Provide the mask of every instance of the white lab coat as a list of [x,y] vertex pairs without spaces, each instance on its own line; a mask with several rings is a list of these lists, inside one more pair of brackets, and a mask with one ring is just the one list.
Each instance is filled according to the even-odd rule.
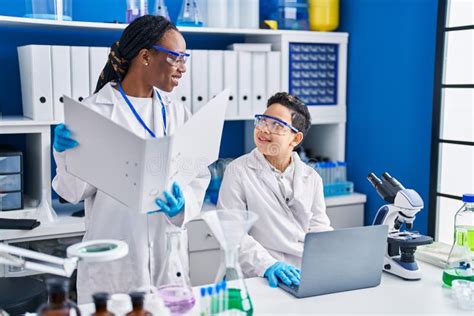
[[263,276],[267,268],[277,261],[281,261],[300,267],[306,233],[332,230],[329,219],[326,214],[322,180],[315,170],[304,164],[295,152],[292,156],[294,165],[293,198],[287,202],[282,194],[275,175],[265,158],[258,149],[235,160],[227,166],[219,194],[218,208],[249,210],[258,214],[259,218],[244,238],[241,244],[239,259],[245,277]]
[[[162,213],[158,213],[147,215],[140,214],[137,210],[130,209],[91,185],[68,173],[65,168],[65,153],[54,152],[54,156],[57,166],[57,174],[53,180],[53,189],[68,202],[75,203],[85,199],[85,214],[86,230],[84,241],[99,239],[116,239],[125,241],[129,246],[129,254],[124,258],[110,262],[88,264],[79,262],[77,280],[78,300],[80,304],[92,301],[92,294],[96,292],[125,293],[144,287],[155,286],[166,251],[166,231],[183,225],[198,214],[201,209],[205,191],[208,185],[210,177],[208,169],[204,170],[198,177],[187,186],[182,188],[185,199],[185,211],[170,219]],[[83,101],[85,105],[142,137],[150,137],[142,126],[137,120],[123,99],[117,97],[112,88],[113,83],[109,83],[98,92]],[[191,117],[190,112],[180,103],[174,103],[161,92],[167,113],[167,133],[171,134]],[[163,121],[161,111],[161,104],[154,94],[153,103],[154,111],[152,111],[154,131],[157,137],[163,136]],[[187,269],[187,244],[181,244],[183,263]],[[187,239],[184,233],[182,243],[186,243]],[[144,122],[152,119],[143,117]]]

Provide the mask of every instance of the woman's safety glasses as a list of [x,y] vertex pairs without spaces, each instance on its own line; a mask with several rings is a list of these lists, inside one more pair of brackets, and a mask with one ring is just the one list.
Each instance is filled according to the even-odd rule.
[[170,50],[165,48],[158,45],[153,45],[152,47],[157,50],[162,51],[167,53],[167,56],[166,61],[170,64],[174,66],[183,65],[186,63],[188,58],[189,58],[190,54],[186,53],[181,53]]
[[254,120],[255,127],[262,129],[266,127],[270,134],[285,135],[291,131],[295,133],[300,132],[296,128],[289,124],[275,117],[267,115],[262,114],[260,115],[255,115],[255,122]]

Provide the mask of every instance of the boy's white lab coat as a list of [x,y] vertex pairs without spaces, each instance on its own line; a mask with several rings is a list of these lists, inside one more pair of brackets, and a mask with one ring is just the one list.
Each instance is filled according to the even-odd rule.
[[218,208],[230,209],[236,209],[253,211],[259,215],[259,219],[250,230],[249,235],[245,236],[241,244],[239,259],[243,272],[247,276],[263,276],[267,268],[277,261],[282,261],[300,268],[305,236],[306,232],[314,232],[332,230],[329,219],[326,214],[322,179],[314,170],[301,161],[298,155],[294,152],[292,157],[295,165],[293,185],[294,198],[287,202],[282,194],[275,175],[268,163],[258,149],[254,149],[252,152],[237,159],[227,166],[219,194]]
[[[161,266],[164,262],[166,250],[166,231],[183,225],[198,214],[201,210],[203,199],[210,177],[207,169],[187,186],[182,188],[185,199],[185,211],[171,219],[162,213],[145,215],[129,208],[87,183],[67,172],[65,166],[65,152],[61,153],[54,151],[54,156],[57,166],[57,174],[53,180],[53,189],[68,202],[75,203],[85,199],[85,214],[86,230],[84,241],[99,239],[116,239],[125,241],[129,246],[129,254],[124,258],[110,262],[98,263],[79,263],[77,280],[78,300],[80,304],[92,301],[92,294],[96,292],[125,293],[144,287],[155,286]],[[143,137],[150,137],[142,126],[137,120],[123,99],[117,97],[110,82],[97,93],[83,101],[85,105]],[[189,112],[182,104],[173,102],[162,93],[163,100],[167,115],[167,133],[171,134],[188,120],[191,116]],[[157,138],[163,136],[163,121],[161,113],[161,103],[155,94],[153,98],[154,116],[153,121]],[[183,264],[187,267],[187,237],[183,235],[181,247]],[[143,117],[144,122],[151,119]]]

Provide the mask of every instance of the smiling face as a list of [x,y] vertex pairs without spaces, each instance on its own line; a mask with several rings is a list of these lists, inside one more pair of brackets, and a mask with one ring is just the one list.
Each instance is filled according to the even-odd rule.
[[[171,92],[179,83],[179,81],[186,69],[186,65],[178,63],[173,65],[169,62],[168,53],[151,48],[150,51],[149,65],[147,66],[147,70],[145,74],[147,82],[165,92]],[[186,43],[182,35],[177,30],[168,30],[163,36],[158,45],[169,50],[180,53],[185,53],[186,49]]]
[[[255,127],[254,132],[254,141],[259,151],[265,156],[280,157],[289,157],[294,148],[302,141],[303,136],[301,132],[295,133],[289,127],[285,127],[280,133],[274,133],[264,124]],[[286,107],[278,103],[274,103],[268,107],[264,114],[278,119],[291,125],[292,123],[292,112]]]

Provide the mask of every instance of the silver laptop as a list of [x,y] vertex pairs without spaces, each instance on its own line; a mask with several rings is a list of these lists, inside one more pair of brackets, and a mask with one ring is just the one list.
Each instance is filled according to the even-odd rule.
[[301,270],[301,281],[299,286],[287,286],[279,281],[279,286],[296,297],[300,298],[371,287],[380,285],[383,266],[383,261],[387,243],[388,225],[376,225],[314,233],[308,233],[305,238]]

